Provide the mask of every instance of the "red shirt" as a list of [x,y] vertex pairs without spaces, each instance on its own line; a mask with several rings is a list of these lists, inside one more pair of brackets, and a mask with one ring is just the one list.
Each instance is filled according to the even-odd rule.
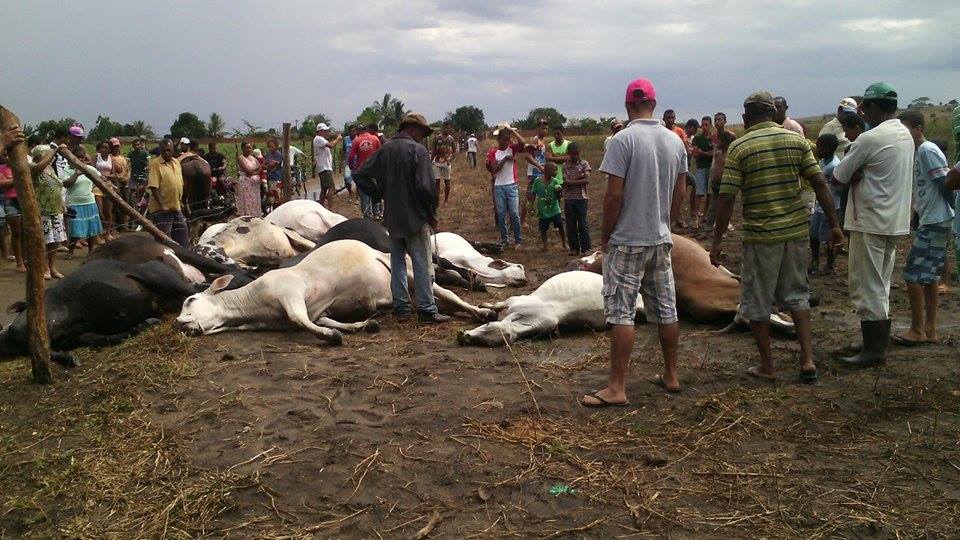
[[[11,200],[16,199],[17,195],[15,187],[12,182],[8,187],[2,189],[4,198]],[[12,170],[7,164],[0,164],[0,177],[2,177],[6,180],[13,180],[13,175]]]
[[364,132],[356,137],[352,142],[347,161],[352,170],[358,170],[368,158],[381,148],[381,143],[379,139],[376,135]]

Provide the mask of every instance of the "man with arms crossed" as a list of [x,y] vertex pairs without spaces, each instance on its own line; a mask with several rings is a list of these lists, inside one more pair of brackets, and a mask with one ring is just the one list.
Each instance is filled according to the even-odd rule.
[[612,138],[599,170],[609,176],[603,207],[602,232],[604,310],[607,322],[613,325],[611,336],[611,367],[607,387],[582,397],[581,404],[587,407],[626,406],[625,375],[635,336],[634,319],[638,293],[642,294],[647,320],[658,324],[659,339],[664,358],[664,372],[653,381],[669,392],[678,392],[680,387],[676,371],[679,330],[670,252],[672,245],[670,226],[671,213],[679,212],[678,191],[684,189],[687,170],[687,151],[680,139],[652,116],[657,103],[654,86],[647,79],[638,79],[628,84],[625,100],[629,123]]
[[731,217],[737,193],[743,192],[743,246],[741,312],[748,319],[760,356],[760,364],[746,370],[749,375],[768,381],[776,380],[770,345],[770,316],[774,303],[780,309],[789,309],[794,322],[801,351],[800,381],[810,383],[819,377],[813,360],[807,271],[809,260],[809,214],[803,196],[802,178],[809,182],[829,221],[833,246],[840,246],[844,240],[829,188],[808,142],[801,136],[775,123],[776,110],[773,95],[762,91],[749,95],[744,102],[743,120],[746,133],[729,145],[722,177],[710,257],[713,264],[719,267],[722,241]]
[[869,86],[865,92],[861,106],[861,116],[873,127],[856,138],[834,172],[835,179],[842,184],[850,184],[844,225],[850,233],[848,265],[848,281],[851,298],[861,322],[863,345],[858,355],[839,359],[840,363],[848,367],[866,367],[884,364],[890,339],[889,295],[898,237],[910,234],[915,144],[910,131],[895,117],[897,109],[897,92],[890,84],[880,82]]

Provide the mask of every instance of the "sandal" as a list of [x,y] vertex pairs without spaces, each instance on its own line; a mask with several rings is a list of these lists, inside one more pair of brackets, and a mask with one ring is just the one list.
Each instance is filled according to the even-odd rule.
[[629,405],[630,401],[619,403],[609,402],[599,395],[599,390],[586,394],[583,398],[591,397],[597,400],[597,403],[589,403],[581,398],[580,404],[585,407],[590,408],[622,407]]
[[680,387],[674,388],[668,387],[664,381],[661,375],[658,374],[653,380],[650,380],[651,383],[661,388],[666,392],[675,394],[680,393],[682,389]]
[[777,377],[764,374],[760,370],[760,366],[752,366],[747,369],[747,374],[755,378],[768,382],[775,382]]

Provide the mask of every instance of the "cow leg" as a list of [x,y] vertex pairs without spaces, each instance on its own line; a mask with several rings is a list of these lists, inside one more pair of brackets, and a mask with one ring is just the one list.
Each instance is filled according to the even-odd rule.
[[326,342],[331,345],[340,345],[342,342],[342,334],[339,330],[335,329],[321,327],[310,320],[306,305],[302,298],[298,302],[284,303],[283,307],[290,321],[302,328],[314,334],[317,338]]
[[315,322],[320,326],[346,332],[352,332],[365,331],[371,333],[379,332],[380,328],[379,323],[373,319],[369,319],[365,321],[354,323],[342,323],[326,317],[321,317]]
[[439,311],[449,313],[463,312],[478,320],[485,321],[489,321],[496,320],[497,316],[495,312],[491,309],[474,306],[466,302],[450,291],[436,284],[433,284],[433,291]]
[[458,287],[468,290],[472,289],[470,281],[464,280],[457,272],[442,270],[442,269],[435,272],[435,278],[437,283],[443,286]]

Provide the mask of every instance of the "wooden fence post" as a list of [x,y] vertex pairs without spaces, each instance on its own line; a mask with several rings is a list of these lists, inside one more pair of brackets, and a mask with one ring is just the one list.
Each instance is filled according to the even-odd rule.
[[[44,272],[46,264],[46,249],[37,200],[35,195],[26,142],[15,144],[8,152],[7,161],[13,172],[15,186],[20,204],[22,233],[21,244],[25,254],[27,270],[26,281],[26,294],[27,338],[31,359],[32,372],[34,383],[49,384],[53,381],[49,363],[50,357],[50,346],[44,306],[45,287]],[[0,105],[0,129],[5,130],[11,127],[20,125],[19,117]]]
[[290,137],[291,125],[288,121],[282,124],[283,132],[283,159],[282,180],[283,202],[291,201],[292,197],[291,173],[290,160]]

